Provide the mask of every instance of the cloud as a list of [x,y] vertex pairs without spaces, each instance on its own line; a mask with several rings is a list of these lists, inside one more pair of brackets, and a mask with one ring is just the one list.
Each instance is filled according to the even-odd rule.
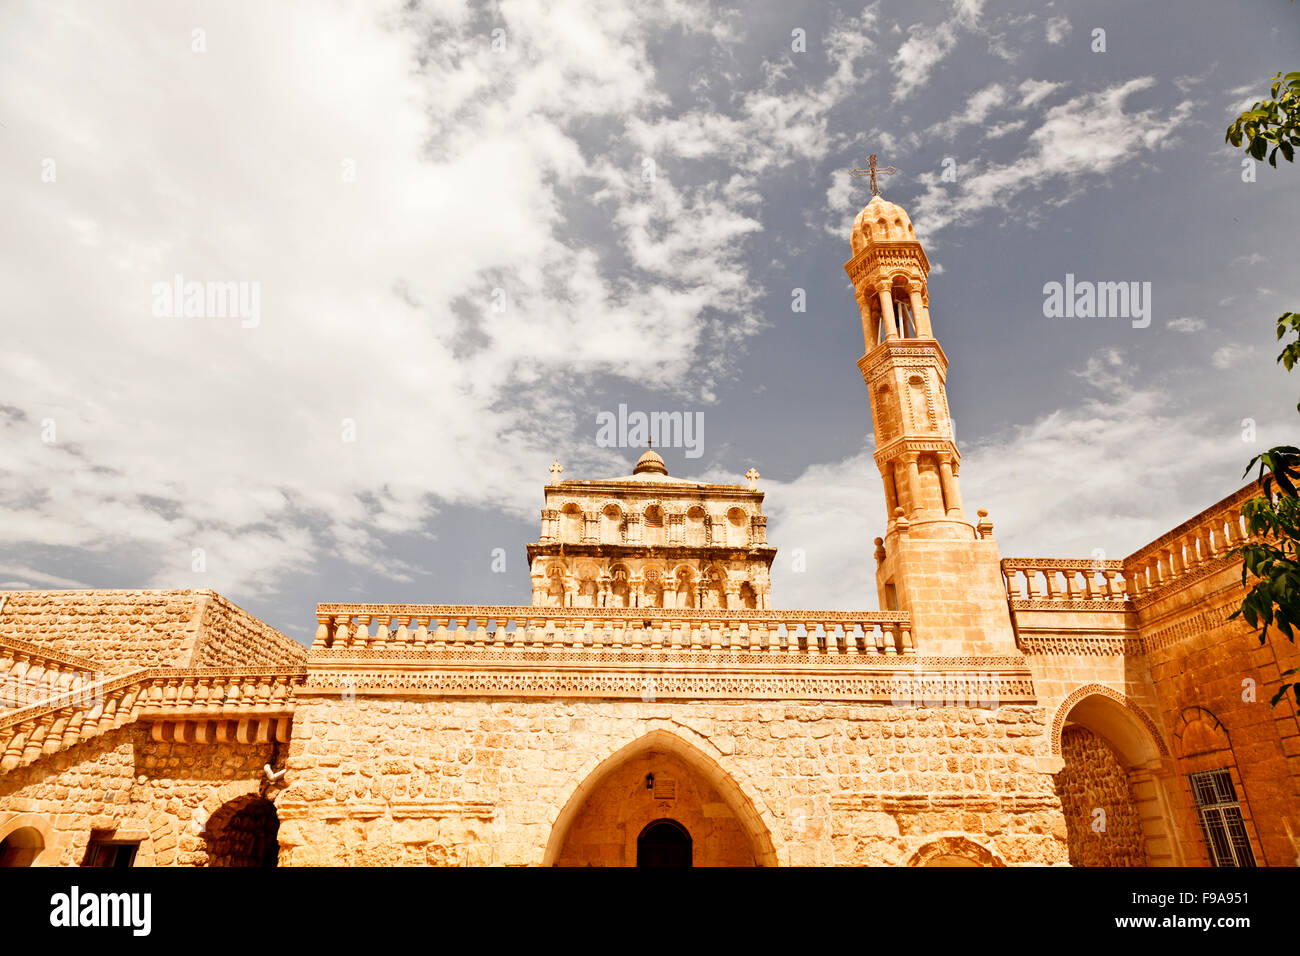
[[1020,108],[1027,108],[1036,104],[1058,89],[1066,85],[1064,82],[1056,82],[1030,79],[1022,82],[1017,89],[1023,95],[1019,104]]
[[[219,6],[204,12],[207,52],[192,51],[190,15],[181,10],[85,8],[73,19],[34,9],[0,39],[7,149],[29,158],[35,175],[3,177],[0,200],[19,215],[0,235],[10,306],[32,319],[8,331],[0,365],[13,415],[0,416],[7,466],[0,475],[0,547],[16,555],[36,543],[140,567],[153,583],[172,583],[203,554],[207,586],[248,596],[268,593],[327,556],[401,582],[415,570],[387,547],[390,534],[422,534],[443,506],[472,503],[529,515],[547,462],[575,443],[575,421],[589,417],[589,382],[601,375],[710,401],[741,344],[762,326],[755,302],[762,288],[742,255],[759,226],[756,175],[830,149],[824,113],[862,73],[866,20],[846,22],[827,41],[837,65],[826,83],[754,90],[738,123],[675,106],[657,85],[649,47],[665,35],[711,48],[737,42],[734,18],[722,22],[702,4],[559,3],[503,6],[493,17],[506,43],[494,52],[489,27],[460,8],[327,7],[305,17],[291,7],[269,9]],[[262,305],[255,328],[227,318],[157,318],[152,289],[177,277],[256,284]],[[742,172],[723,181],[683,175],[680,163],[715,136],[729,144],[763,142]],[[43,156],[57,160],[56,182],[38,178]],[[642,160],[653,145],[658,174],[646,182]],[[678,138],[654,141],[655,116]],[[583,449],[591,463],[609,454]]]
[[1166,322],[1166,328],[1175,332],[1186,333],[1190,333],[1202,330],[1206,327],[1206,322],[1202,319],[1194,317],[1180,317]]
[[[1074,374],[1092,390],[1081,402],[1050,407],[1029,422],[962,445],[961,487],[968,518],[981,508],[988,510],[1003,557],[1091,557],[1098,548],[1109,558],[1121,558],[1186,520],[1233,490],[1254,446],[1243,445],[1236,422],[1220,422],[1212,413],[1188,408],[1164,383],[1144,373],[1115,348],[1092,354]],[[867,444],[841,462],[812,466],[788,484],[770,483],[770,540],[780,549],[772,573],[774,606],[829,609],[876,606],[872,540],[886,527],[883,489],[870,449]],[[809,570],[801,574],[792,570],[794,548],[802,548]],[[1259,434],[1280,430],[1275,423],[1259,427]],[[1181,370],[1170,370],[1169,381],[1178,381]]]
[[1007,92],[1000,83],[992,83],[973,93],[967,101],[965,109],[959,114],[953,115],[946,120],[931,127],[926,131],[928,135],[944,137],[950,137],[963,127],[982,124],[990,113],[1005,103],[1007,99]]
[[1045,26],[1047,42],[1051,44],[1060,46],[1072,30],[1072,25],[1066,16],[1058,16],[1047,21]]
[[1028,136],[1030,152],[1008,163],[990,165],[982,171],[962,178],[954,191],[931,175],[926,181],[927,191],[915,202],[911,218],[930,235],[951,225],[969,222],[988,209],[1010,207],[1020,194],[1054,183],[1066,190],[1060,201],[1066,201],[1084,178],[1109,172],[1120,165],[1169,146],[1192,106],[1186,101],[1164,114],[1154,109],[1125,112],[1125,102],[1133,93],[1153,87],[1155,79],[1142,76],[1098,92],[1084,94],[1049,109],[1037,129]]
[[983,0],[955,0],[952,16],[937,25],[917,23],[908,28],[907,38],[900,46],[891,61],[893,75],[897,78],[893,90],[894,98],[903,99],[928,81],[931,72],[955,47],[962,33],[970,31],[977,27],[983,6]]
[[1240,363],[1255,353],[1253,346],[1245,346],[1235,343],[1229,343],[1215,350],[1211,357],[1211,364],[1218,369],[1228,369]]
[[1252,253],[1240,255],[1231,260],[1229,267],[1234,269],[1249,266],[1258,265],[1267,261],[1267,257],[1257,251]]

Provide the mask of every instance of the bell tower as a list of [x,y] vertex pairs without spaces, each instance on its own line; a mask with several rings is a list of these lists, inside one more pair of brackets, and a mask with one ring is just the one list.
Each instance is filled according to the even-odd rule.
[[885,537],[876,541],[877,581],[880,608],[909,611],[918,641],[926,640],[928,653],[957,654],[1007,653],[1015,647],[997,546],[987,519],[974,526],[965,513],[959,482],[960,459],[946,397],[947,358],[932,330],[927,279],[931,267],[905,210],[876,193],[852,223],[851,258],[845,265],[860,311],[865,350],[857,364],[867,388],[875,439],[875,459],[883,484],[887,523]]

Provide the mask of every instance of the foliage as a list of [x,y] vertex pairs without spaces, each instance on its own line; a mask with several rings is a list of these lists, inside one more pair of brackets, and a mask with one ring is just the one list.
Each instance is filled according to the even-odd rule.
[[[1242,618],[1253,628],[1258,628],[1261,645],[1266,642],[1270,627],[1275,627],[1294,644],[1300,624],[1300,508],[1300,447],[1278,445],[1253,458],[1247,467],[1245,476],[1257,467],[1261,494],[1243,503],[1242,511],[1249,540],[1232,551],[1243,559],[1242,584],[1250,587],[1240,607],[1230,618]],[[1279,151],[1287,162],[1294,162],[1295,148],[1300,145],[1300,72],[1275,75],[1270,99],[1261,101],[1240,115],[1227,129],[1226,142],[1244,150],[1257,161],[1267,160],[1275,168]],[[1292,334],[1297,340],[1286,343],[1277,360],[1289,372],[1300,360],[1300,314],[1288,311],[1277,318],[1276,335],[1279,341]],[[1290,692],[1300,707],[1300,683],[1284,681],[1272,700],[1274,706]],[[1298,672],[1293,667],[1280,674],[1284,679]]]
[[1256,161],[1264,161],[1266,154],[1269,164],[1275,168],[1279,150],[1286,161],[1293,163],[1296,147],[1300,147],[1300,72],[1291,72],[1284,76],[1280,73],[1275,76],[1271,91],[1271,99],[1259,101],[1250,109],[1242,113],[1228,128],[1225,141],[1236,147],[1243,147]]

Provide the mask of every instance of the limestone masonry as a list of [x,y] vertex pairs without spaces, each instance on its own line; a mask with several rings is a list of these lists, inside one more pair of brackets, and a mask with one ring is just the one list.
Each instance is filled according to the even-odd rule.
[[735,486],[670,477],[660,456],[647,450],[628,477],[566,481],[557,462],[546,490],[539,541],[528,546],[532,606],[319,604],[315,640],[309,650],[210,591],[24,591],[0,597],[0,865],[728,865],[1294,865],[1300,852],[1300,725],[1291,702],[1269,706],[1281,672],[1300,665],[1294,645],[1277,638],[1262,646],[1247,626],[1228,617],[1241,603],[1241,506],[1257,489],[1242,488],[1122,561],[1002,558],[986,512],[967,513],[945,389],[948,359],[932,331],[926,257],[905,211],[875,195],[853,223],[847,272],[857,295],[866,349],[858,364],[867,387],[888,527],[874,545],[878,611],[777,611],[757,471]]

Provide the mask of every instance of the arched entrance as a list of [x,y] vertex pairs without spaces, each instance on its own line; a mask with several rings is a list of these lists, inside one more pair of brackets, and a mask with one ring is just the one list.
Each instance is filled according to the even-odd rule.
[[28,867],[33,865],[45,846],[43,836],[36,828],[28,826],[19,828],[8,834],[0,843],[0,867]]
[[[717,761],[675,733],[657,729],[619,750],[597,766],[578,787],[555,821],[543,863],[564,866],[639,866],[647,847],[644,837],[652,838],[649,852],[660,858],[681,853],[682,837],[689,842],[690,862],[652,865],[733,866],[776,865],[776,854],[769,833],[751,802]],[[678,829],[676,835],[660,825]]]
[[1076,866],[1144,866],[1174,864],[1169,809],[1161,778],[1167,775],[1168,751],[1150,719],[1116,690],[1102,685],[1089,685],[1073,692],[1059,708],[1053,727],[1053,751],[1065,764],[1056,777],[1056,788],[1064,810],[1070,863]]
[[279,823],[274,804],[257,794],[249,794],[236,798],[221,806],[209,819],[203,834],[208,860],[207,865],[214,867],[275,867],[278,861],[278,833]]
[[685,827],[671,819],[660,819],[649,824],[643,829],[637,839],[636,867],[641,868],[689,868],[693,865],[692,840]]

